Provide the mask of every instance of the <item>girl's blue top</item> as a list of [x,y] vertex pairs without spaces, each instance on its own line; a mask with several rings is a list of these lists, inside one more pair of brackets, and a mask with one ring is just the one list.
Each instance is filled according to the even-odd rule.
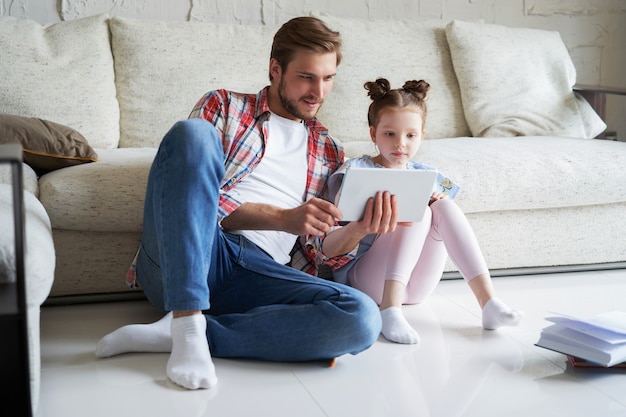
[[[328,183],[329,197],[333,202],[341,186],[343,178],[346,172],[350,167],[361,168],[386,168],[381,165],[375,163],[370,155],[363,155],[362,157],[349,159],[329,178]],[[361,240],[358,246],[349,254],[353,259],[339,269],[333,270],[333,277],[335,281],[347,284],[349,272],[354,265],[369,249],[378,236],[377,234],[370,234]],[[407,165],[407,169],[437,171],[438,175],[433,188],[433,192],[441,193],[452,199],[456,196],[461,187],[436,169],[436,168],[414,161],[410,161]]]

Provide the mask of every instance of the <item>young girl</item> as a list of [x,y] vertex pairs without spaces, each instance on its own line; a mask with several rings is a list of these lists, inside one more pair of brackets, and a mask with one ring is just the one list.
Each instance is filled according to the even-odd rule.
[[[430,295],[441,278],[448,254],[472,290],[482,310],[482,326],[486,329],[517,325],[523,316],[522,312],[510,308],[496,296],[488,269],[474,233],[464,214],[453,201],[459,187],[439,173],[436,186],[423,219],[415,223],[396,223],[394,211],[396,198],[383,191],[368,202],[363,220],[351,222],[330,232],[324,239],[322,249],[327,258],[347,253],[351,259],[345,264],[331,264],[336,281],[350,284],[368,294],[379,304],[383,323],[382,334],[388,340],[399,343],[414,344],[419,342],[419,336],[406,320],[400,305],[421,303]],[[435,169],[411,160],[418,150],[423,139],[426,114],[425,99],[431,86],[426,81],[407,81],[401,89],[391,89],[388,81],[383,78],[364,84],[372,101],[368,114],[371,139],[378,149],[379,154],[348,160],[329,180],[330,196],[337,196],[343,176],[348,167],[372,167],[402,169]]]

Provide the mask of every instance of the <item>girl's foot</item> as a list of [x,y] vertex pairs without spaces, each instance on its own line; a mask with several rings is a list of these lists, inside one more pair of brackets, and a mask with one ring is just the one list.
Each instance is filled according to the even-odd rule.
[[493,330],[503,326],[517,326],[524,316],[523,312],[518,310],[512,309],[506,305],[503,301],[496,297],[492,297],[484,306],[482,312],[482,324],[484,329],[489,330]]
[[383,324],[381,332],[385,338],[392,342],[406,344],[419,344],[420,339],[418,334],[407,321],[400,307],[390,307],[381,311],[382,322]]

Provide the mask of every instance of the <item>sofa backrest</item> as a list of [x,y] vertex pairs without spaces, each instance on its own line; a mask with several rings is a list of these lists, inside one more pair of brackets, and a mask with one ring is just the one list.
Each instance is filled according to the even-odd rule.
[[[269,83],[268,74],[269,55],[273,36],[278,27],[266,26],[225,25],[194,22],[154,22],[116,17],[110,20],[117,93],[121,111],[120,130],[120,147],[156,146],[174,121],[187,117],[196,101],[206,92],[219,87],[242,92],[256,92]],[[426,136],[431,138],[465,136],[470,133],[463,116],[460,95],[447,46],[443,22],[372,22],[321,15],[330,27],[341,32],[344,40],[343,57],[333,89],[318,115],[334,137],[343,142],[369,140],[366,114],[370,101],[363,87],[365,82],[381,76],[389,78],[393,86],[401,87],[405,80],[424,78],[432,84]]]
[[[195,103],[208,91],[218,88],[255,93],[269,84],[268,68],[271,43],[278,26],[152,21],[100,15],[42,26],[33,21],[10,18],[0,19],[0,93],[0,112],[41,118],[70,126],[82,133],[94,148],[139,147],[156,147],[169,128],[178,120],[187,118]],[[339,68],[334,87],[318,115],[334,137],[343,142],[369,141],[366,114],[370,101],[362,84],[380,77],[387,77],[394,87],[401,87],[405,80],[422,78],[432,84],[426,132],[428,138],[466,136],[470,133],[463,114],[459,88],[455,77],[442,21],[413,22],[409,21],[368,21],[315,14],[344,37],[343,60]]]
[[340,31],[344,39],[343,59],[338,72],[333,90],[320,111],[319,117],[329,128],[332,134],[343,142],[369,141],[369,132],[367,124],[367,110],[371,101],[362,85],[379,77],[388,78],[392,88],[400,88],[406,80],[423,79],[432,85],[427,103],[428,107],[425,137],[429,139],[468,136],[470,132],[464,116],[459,88],[455,75],[445,34],[445,22],[437,20],[415,21],[372,21],[335,17],[323,14],[318,14],[330,27]]

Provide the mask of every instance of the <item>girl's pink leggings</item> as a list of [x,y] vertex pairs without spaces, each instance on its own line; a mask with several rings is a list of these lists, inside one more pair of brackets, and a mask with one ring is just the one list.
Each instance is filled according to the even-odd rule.
[[460,208],[450,199],[446,198],[434,202],[427,209],[421,222],[414,223],[410,226],[398,226],[395,232],[380,235],[369,250],[351,270],[349,278],[351,285],[367,294],[380,304],[385,280],[396,280],[405,284],[407,289],[405,304],[415,304],[424,301],[433,291],[441,278],[448,254],[464,278],[468,281],[481,274],[489,272],[474,232]]

